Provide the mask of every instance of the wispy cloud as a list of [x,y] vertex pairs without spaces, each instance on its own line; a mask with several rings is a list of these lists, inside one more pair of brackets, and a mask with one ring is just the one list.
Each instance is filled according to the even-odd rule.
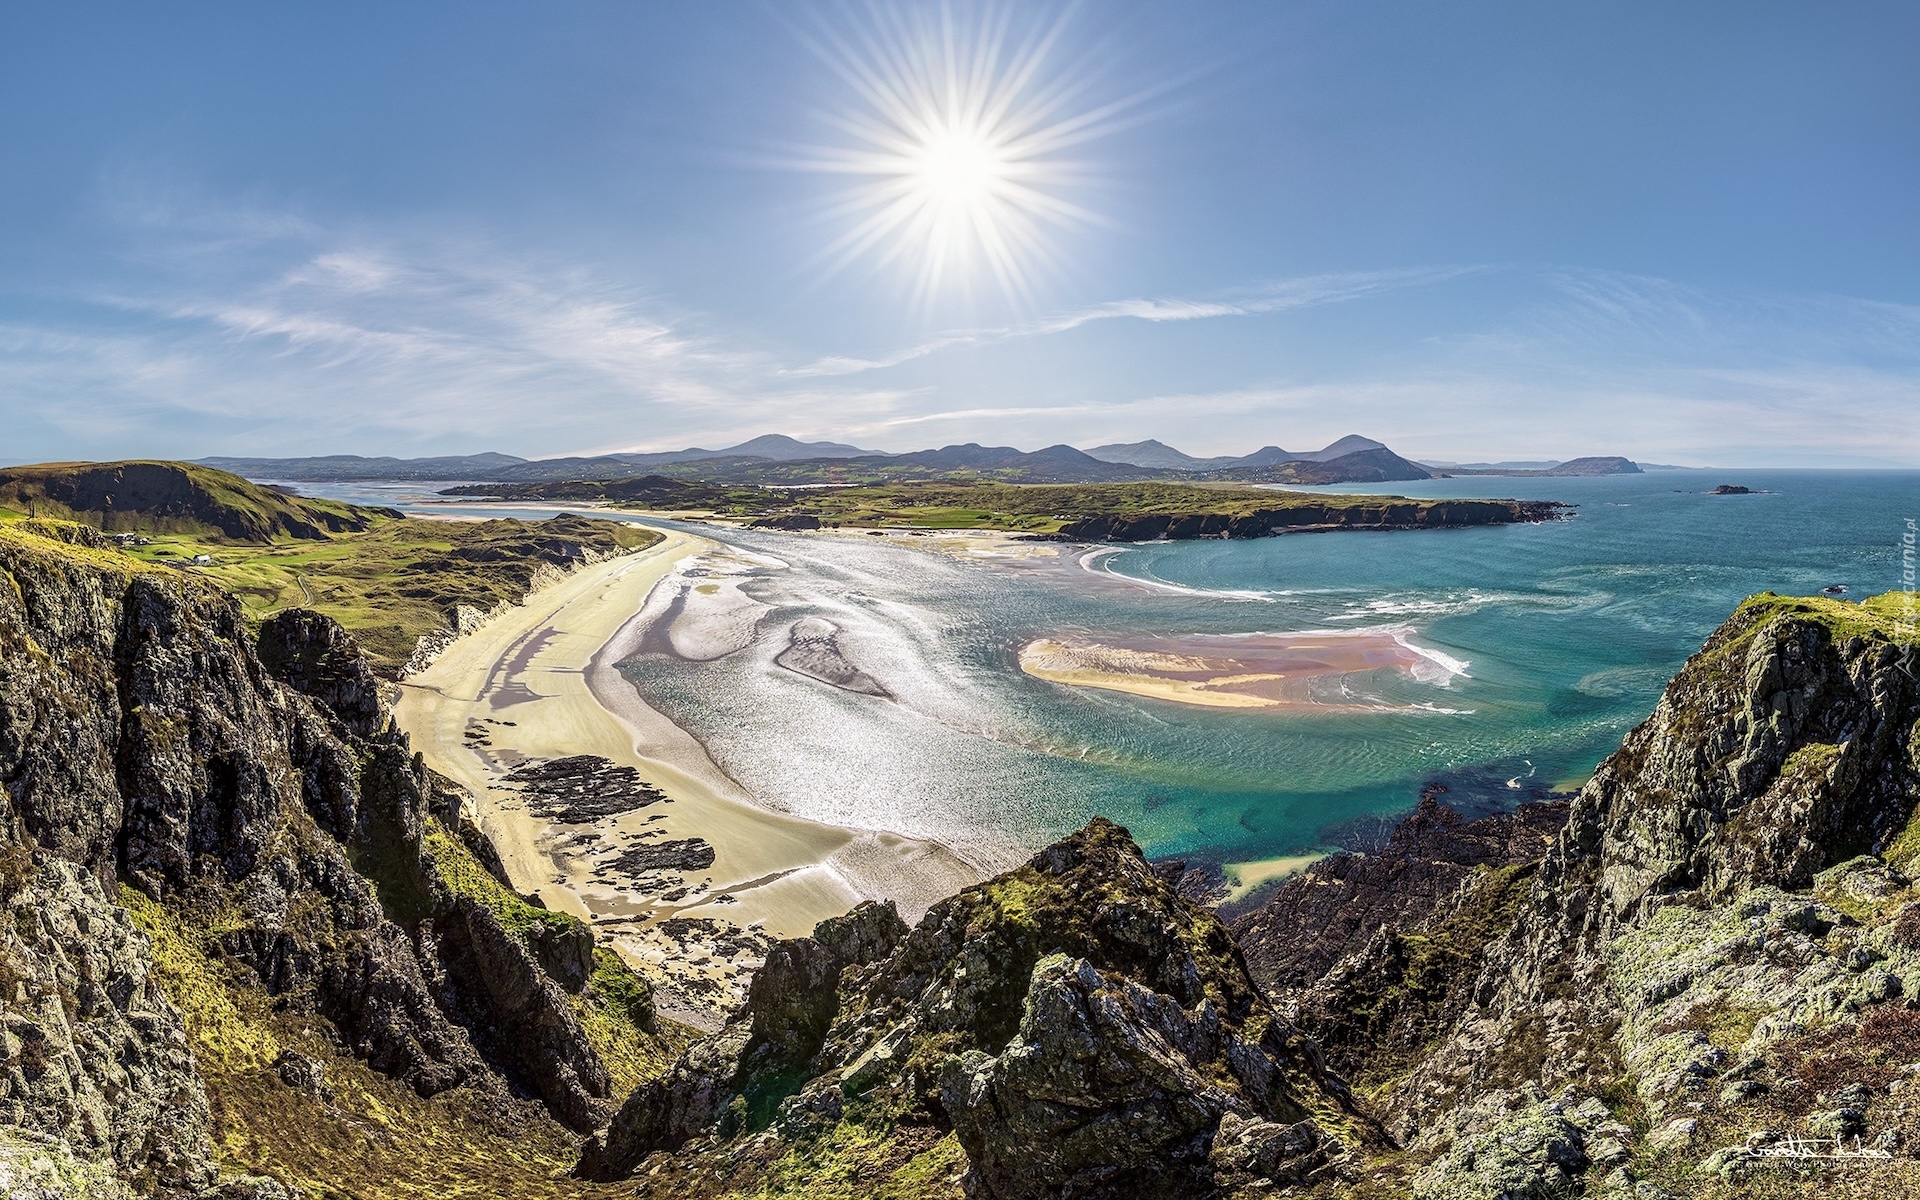
[[1280,431],[1289,446],[1313,444],[1351,430],[1388,438],[1402,453],[1432,459],[1529,458],[1611,453],[1705,465],[1785,464],[1920,465],[1920,434],[1910,417],[1920,399],[1920,307],[1842,296],[1716,291],[1645,275],[1553,268],[1505,272],[1533,293],[1497,319],[1480,321],[1468,332],[1429,339],[1414,351],[1378,368],[1363,363],[1318,380],[1278,380],[1259,386],[1141,396],[1109,409],[1104,427],[1116,441],[1175,426],[1244,428],[1247,421]]
[[[1136,297],[1083,305],[1031,320],[950,331],[882,355],[817,358],[798,368],[765,348],[773,331],[740,330],[625,279],[503,248],[496,238],[344,228],[258,202],[227,210],[186,195],[125,192],[111,208],[124,249],[85,286],[64,284],[29,294],[17,278],[0,285],[0,455],[509,451],[529,455],[714,445],[769,430],[904,450],[939,441],[1090,444],[1157,436],[1195,454],[1320,445],[1350,431],[1380,437],[1416,458],[1514,458],[1606,453],[1701,463],[1821,462],[1920,464],[1920,307],[1842,296],[1739,292],[1617,272],[1556,268],[1445,267],[1315,275],[1193,296]],[[1319,309],[1313,337],[1290,337],[1290,314]],[[998,355],[994,346],[1034,341],[1030,354]]]
[[784,401],[804,403],[803,389],[771,384],[775,363],[703,330],[704,319],[620,283],[502,253],[481,239],[376,237],[328,229],[317,221],[242,211],[223,221],[203,208],[176,222],[180,204],[121,204],[131,249],[114,268],[112,286],[80,290],[0,322],[0,382],[21,406],[68,430],[62,413],[84,414],[83,428],[104,431],[171,413],[157,437],[174,453],[191,436],[221,448],[285,449],[322,435],[331,448],[477,440],[544,453],[602,441],[624,426],[626,443],[733,428]]
[[1386,271],[1321,274],[1267,284],[1230,299],[1132,298],[1100,303],[1025,323],[978,329],[957,330],[894,352],[870,358],[829,356],[783,373],[798,376],[846,375],[893,367],[948,350],[1061,334],[1098,322],[1124,319],[1156,323],[1195,321],[1221,317],[1248,316],[1362,299],[1387,292],[1437,283],[1480,270],[1473,267],[1433,267]]

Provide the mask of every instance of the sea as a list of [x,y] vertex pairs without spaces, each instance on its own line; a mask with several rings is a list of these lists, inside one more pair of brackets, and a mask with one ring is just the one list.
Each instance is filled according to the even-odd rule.
[[[1582,478],[1471,477],[1314,490],[1555,500],[1575,506],[1563,522],[1457,530],[1331,533],[1074,549],[1046,546],[987,556],[944,553],[901,539],[680,526],[724,545],[724,553],[687,563],[674,583],[686,604],[654,603],[660,621],[683,620],[679,639],[653,637],[621,668],[646,701],[702,741],[716,764],[763,803],[822,821],[936,838],[995,870],[1100,814],[1128,827],[1150,855],[1216,866],[1243,887],[1304,856],[1374,843],[1427,792],[1474,815],[1575,789],[1653,707],[1668,679],[1748,594],[1807,594],[1841,586],[1852,599],[1900,587],[1902,538],[1920,516],[1920,471],[1653,470],[1637,475]],[[1343,682],[1354,702],[1320,710],[1207,708],[1044,681],[1019,670],[1018,648],[1034,638],[1179,636],[1365,629],[1389,634],[1418,650],[1430,669],[1382,671]],[[852,689],[781,664],[802,622],[866,682]],[[311,493],[425,508],[418,489],[301,486]],[[1710,495],[1718,483],[1749,487],[1747,495]]]

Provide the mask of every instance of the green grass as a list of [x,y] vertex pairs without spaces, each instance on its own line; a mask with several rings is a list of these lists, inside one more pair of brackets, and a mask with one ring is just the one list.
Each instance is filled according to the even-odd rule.
[[525,941],[536,926],[549,926],[563,931],[579,924],[577,919],[567,914],[535,906],[498,882],[457,838],[436,821],[429,823],[422,837],[422,854],[430,863],[432,873],[451,896],[471,899],[490,910],[506,930]]
[[58,537],[46,536],[54,522],[43,519],[22,519],[0,521],[0,541],[18,550],[36,554],[54,556],[72,563],[121,575],[130,575],[160,569],[157,565],[137,559],[114,548],[95,547]]
[[[183,567],[238,596],[248,617],[257,621],[281,609],[304,606],[332,617],[350,630],[381,673],[395,675],[428,633],[453,628],[457,607],[483,613],[520,600],[542,583],[588,559],[639,549],[661,540],[658,533],[626,523],[564,515],[545,521],[444,522],[405,518],[393,512],[286,495],[210,468],[181,463],[129,462],[102,464],[53,464],[0,470],[0,528],[65,544],[65,554],[120,571]],[[72,521],[99,530],[141,534],[148,542],[121,550],[92,538],[66,536]],[[212,562],[192,564],[202,554]]]
[[385,517],[368,530],[319,540],[278,539],[264,545],[245,545],[181,534],[155,536],[149,545],[134,547],[129,556],[147,565],[190,562],[195,555],[207,554],[213,562],[191,570],[239,597],[249,618],[258,620],[284,608],[304,607],[329,615],[349,630],[380,671],[391,674],[412,655],[422,635],[450,627],[456,605],[485,613],[502,604],[517,603],[546,578],[580,561],[581,549],[601,557],[646,547],[660,540],[659,533],[626,523],[562,515],[547,521],[448,522]]
[[[337,1036],[323,1020],[265,992],[226,964],[213,934],[167,907],[123,886],[119,899],[153,943],[154,979],[180,1009],[214,1115],[215,1158],[226,1172],[265,1174],[303,1189],[310,1200],[425,1200],[442,1197],[511,1200],[593,1200],[634,1195],[632,1186],[594,1185],[566,1178],[576,1157],[574,1137],[532,1105],[512,1104],[461,1087],[428,1100],[335,1048]],[[271,1067],[275,1056],[289,1048],[322,1062],[329,1099],[286,1086]]]
[[1412,500],[1397,496],[1298,492],[1225,483],[1132,482],[1128,483],[1042,484],[995,482],[918,482],[803,488],[724,486],[649,477],[637,480],[554,482],[473,486],[459,491],[503,500],[586,501],[639,510],[705,515],[729,520],[789,516],[816,517],[825,527],[850,528],[979,529],[1046,534],[1092,518],[1169,516],[1233,518],[1296,509],[1335,514],[1373,510],[1372,521],[1383,506],[1423,510],[1460,501]]
[[380,518],[383,510],[290,495],[211,468],[178,462],[134,460],[108,463],[54,463],[0,469],[0,504],[27,515],[81,521],[107,531],[183,533],[230,541],[263,542],[278,537],[323,539],[332,534],[368,528]]
[[1787,597],[1767,592],[1750,597],[1740,605],[1735,614],[1754,617],[1753,631],[1776,617],[1789,616],[1811,619],[1827,626],[1837,643],[1854,637],[1883,640],[1897,644],[1914,644],[1920,640],[1920,596],[1898,591],[1892,591],[1864,598],[1858,603],[1827,596]]

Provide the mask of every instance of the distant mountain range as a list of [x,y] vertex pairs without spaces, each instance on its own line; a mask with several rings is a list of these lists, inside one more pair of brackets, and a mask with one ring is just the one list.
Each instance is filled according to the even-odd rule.
[[1099,446],[1085,452],[1092,457],[1104,461],[1166,470],[1211,471],[1243,467],[1263,467],[1291,461],[1325,462],[1363,451],[1387,449],[1383,443],[1357,435],[1347,435],[1319,451],[1307,452],[1291,452],[1269,445],[1249,455],[1195,458],[1155,440]]
[[[1062,444],[1031,451],[969,443],[894,455],[834,442],[804,442],[781,435],[766,435],[727,448],[528,459],[497,453],[412,459],[343,455],[282,459],[217,457],[198,460],[206,465],[254,479],[301,482],[416,481],[526,482],[624,479],[650,475],[717,484],[785,486],[974,479],[1029,483],[1082,483],[1169,479],[1310,484],[1413,481],[1444,473],[1397,455],[1382,442],[1350,434],[1319,450],[1297,452],[1270,445],[1243,456],[1193,457],[1155,440],[1081,450]],[[1446,473],[1552,475],[1635,473],[1641,468],[1624,458],[1586,458],[1564,463],[1491,464],[1447,469]]]
[[477,481],[576,478],[612,467],[630,468],[618,474],[642,474],[657,466],[730,457],[770,461],[869,456],[882,453],[835,442],[805,442],[783,435],[764,435],[719,451],[695,447],[676,451],[530,460],[500,453],[406,459],[345,455],[293,458],[208,457],[197,462],[249,478],[317,482],[472,479]]

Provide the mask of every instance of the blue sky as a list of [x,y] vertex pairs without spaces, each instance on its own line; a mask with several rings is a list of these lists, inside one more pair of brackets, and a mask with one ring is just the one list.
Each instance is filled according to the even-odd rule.
[[[1313,447],[1357,430],[1424,458],[1564,457],[1593,452],[1711,465],[1920,465],[1920,8],[1910,4],[1340,3],[965,5],[927,5],[350,4],[5,5],[0,33],[0,458],[506,451],[526,455],[721,444],[770,430],[897,450],[969,440],[1023,446],[1159,438],[1194,453]],[[999,18],[1014,49],[1052,37],[1016,101],[1055,121],[1095,115],[1082,136],[1031,157],[1037,191],[1076,212],[1019,248],[1017,287],[974,269],[927,284],[908,239],[836,258],[872,186],[818,166],[855,148],[875,109],[854,81],[915,45],[974,47]]]

